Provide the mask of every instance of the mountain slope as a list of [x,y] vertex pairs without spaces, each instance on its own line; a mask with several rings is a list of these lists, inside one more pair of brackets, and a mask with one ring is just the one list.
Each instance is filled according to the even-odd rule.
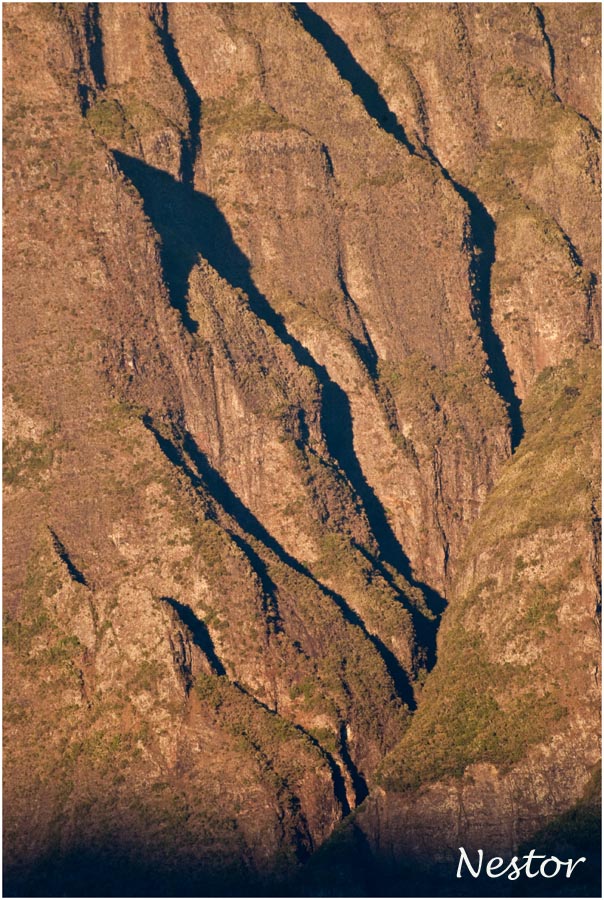
[[596,6],[576,5],[576,16],[528,5],[421,8],[413,4],[5,4],[5,363],[4,376],[5,592],[4,611],[7,882],[12,893],[86,894],[92,890],[199,894],[292,889],[292,876],[329,881],[321,860],[341,851],[345,890],[356,861],[389,879],[392,865],[446,862],[460,835],[471,844],[509,851],[579,801],[597,760],[598,446],[598,231],[599,143],[593,87],[599,24]]

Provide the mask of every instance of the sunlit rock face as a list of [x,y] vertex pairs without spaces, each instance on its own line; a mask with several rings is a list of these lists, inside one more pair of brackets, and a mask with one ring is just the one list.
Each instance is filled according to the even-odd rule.
[[595,885],[599,685],[600,11],[596,4],[32,4],[4,3],[4,374],[5,848],[7,895],[67,895],[416,894],[428,885],[448,896],[460,853],[510,856],[536,846],[561,858],[590,857],[568,883],[580,895]]

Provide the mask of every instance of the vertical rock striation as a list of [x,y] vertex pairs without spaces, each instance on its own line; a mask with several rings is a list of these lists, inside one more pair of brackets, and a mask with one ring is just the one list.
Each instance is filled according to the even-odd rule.
[[598,473],[599,203],[598,12],[592,4],[64,4],[4,5],[5,262],[5,739],[7,880],[13,893],[235,894],[242,889],[313,892],[331,877],[334,891],[361,890],[362,876],[397,892],[409,864],[447,865],[459,843],[509,852],[581,801],[597,761]]

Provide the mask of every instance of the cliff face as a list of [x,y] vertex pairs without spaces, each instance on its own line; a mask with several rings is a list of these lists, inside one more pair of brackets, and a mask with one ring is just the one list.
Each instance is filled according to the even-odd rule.
[[7,866],[14,890],[176,892],[228,893],[250,885],[283,884],[311,858],[311,878],[328,879],[319,861],[335,851],[346,875],[360,858],[372,873],[415,861],[446,864],[458,844],[511,851],[581,799],[598,759],[598,556],[599,120],[600,22],[596,5],[229,4],[13,4],[4,6],[5,160],[5,741]]

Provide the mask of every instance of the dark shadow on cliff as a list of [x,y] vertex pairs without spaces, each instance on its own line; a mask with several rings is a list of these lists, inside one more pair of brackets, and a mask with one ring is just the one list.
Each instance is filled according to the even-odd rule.
[[[292,557],[266,529],[236,495],[226,481],[211,465],[189,434],[182,436],[183,450],[179,449],[176,442],[168,439],[157,430],[149,416],[143,416],[143,424],[154,436],[161,450],[174,465],[181,470],[193,487],[207,491],[227,514],[252,538],[262,544],[287,566],[310,580],[318,589],[332,600],[348,623],[359,628],[382,657],[398,695],[412,711],[416,708],[415,698],[407,675],[392,652],[379,638],[367,631],[365,624],[355,611],[350,608],[343,597],[322,583],[303,565],[296,558]],[[268,613],[279,616],[275,593],[277,588],[268,577],[265,565],[248,541],[233,532],[228,532],[246,554],[265,591],[269,591],[271,607]],[[261,567],[255,568],[258,561]]]
[[183,624],[187,627],[191,634],[193,641],[205,655],[209,661],[216,674],[221,676],[226,674],[225,668],[217,655],[216,651],[207,627],[204,622],[197,617],[191,608],[179,602],[172,598],[166,596],[159,598],[165,603],[171,607],[178,615]]
[[[120,169],[137,189],[142,198],[145,212],[151,221],[161,240],[161,258],[164,280],[168,289],[172,305],[180,312],[183,324],[189,332],[196,333],[198,324],[190,317],[187,304],[188,282],[189,276],[202,251],[210,263],[220,254],[221,243],[225,241],[225,248],[233,244],[228,226],[212,200],[204,194],[194,192],[190,186],[182,183],[167,173],[120,152],[114,150],[114,157]],[[236,268],[241,261],[235,258],[224,263]]]
[[[309,367],[315,374],[323,392],[323,428],[330,452],[361,500],[384,561],[388,563],[412,584],[424,592],[436,620],[425,619],[410,603],[408,607],[418,629],[418,639],[426,643],[428,659],[435,660],[437,620],[445,605],[444,600],[435,592],[413,579],[410,563],[395,537],[379,501],[365,479],[354,450],[352,420],[347,396],[329,377],[325,368],[317,363],[305,347],[289,333],[282,317],[274,311],[251,277],[249,261],[236,244],[228,223],[212,199],[179,182],[168,174],[120,152],[115,152],[115,158],[120,168],[137,189],[142,197],[145,210],[162,240],[162,266],[173,305],[180,311],[185,326],[191,331],[197,331],[197,324],[190,317],[187,306],[188,277],[201,254],[232,287],[241,289],[247,294],[251,310],[273,330],[283,344],[290,348],[298,364]],[[249,530],[241,516],[245,514],[241,503],[237,511],[238,520]]]
[[560,100],[555,90],[556,70],[556,60],[554,47],[546,29],[545,19],[542,11],[537,4],[533,4],[533,8],[543,40],[546,46],[548,54],[551,84],[555,97]]
[[414,149],[396,116],[389,108],[379,89],[378,85],[358,63],[343,40],[333,30],[325,20],[305,3],[294,3],[295,14],[305,29],[323,48],[326,54],[339,73],[350,85],[356,96],[360,99],[369,115],[378,122],[382,129],[393,136],[413,153]]
[[98,90],[103,90],[106,86],[106,80],[104,63],[103,44],[103,39],[100,20],[100,9],[98,3],[90,3],[87,5],[85,25],[90,67]]
[[[228,676],[223,664],[217,654],[207,627],[189,607],[169,597],[159,598],[171,607],[178,614],[179,618],[191,633],[194,642],[206,656],[217,676]],[[316,738],[298,724],[292,723],[294,728],[306,737],[324,756],[329,766],[333,782],[335,796],[341,804],[344,815],[348,815],[351,811],[346,792],[346,785],[341,771],[332,754],[325,750]],[[353,784],[357,803],[361,803],[368,794],[367,784],[359,773],[348,752],[345,726],[342,724],[340,737],[341,755]],[[235,534],[231,533],[232,540],[248,555],[252,554],[255,558],[255,565],[266,572],[266,566],[248,543]],[[277,712],[259,699],[237,682],[231,682],[235,687],[270,715],[279,718]],[[186,673],[189,690],[195,682],[191,671]]]
[[434,590],[427,585],[414,579],[410,563],[394,533],[381,503],[366,479],[354,450],[352,416],[347,395],[336,383],[329,381],[323,386],[322,424],[330,454],[339,462],[350,483],[361,500],[373,533],[378,538],[380,558],[372,557],[362,547],[358,548],[380,571],[393,588],[398,590],[381,562],[386,562],[412,585],[422,591],[428,607],[435,618],[431,620],[422,615],[411,603],[405,604],[412,618],[417,638],[426,651],[426,666],[432,668],[436,660],[436,634],[440,618],[446,606],[444,599]]
[[[8,859],[4,862],[3,897],[387,897],[490,897],[499,898],[532,897],[601,897],[601,845],[595,833],[588,846],[540,847],[536,841],[529,844],[540,853],[556,853],[561,860],[588,855],[588,862],[568,879],[564,877],[526,879],[456,877],[458,854],[452,855],[450,862],[430,864],[430,853],[427,849],[420,860],[393,860],[393,854],[375,855],[362,831],[349,820],[334,833],[303,868],[295,867],[289,882],[247,867],[243,859],[233,859],[214,866],[190,852],[182,860],[166,848],[148,847],[144,835],[129,834],[128,838],[101,833],[94,842],[74,841],[70,848],[60,848],[43,857],[18,866]],[[504,849],[498,854],[509,862],[509,850]]]
[[475,303],[474,318],[479,328],[482,342],[489,364],[493,386],[507,405],[510,424],[512,452],[518,446],[524,434],[521,411],[521,402],[516,394],[510,369],[507,362],[502,341],[492,325],[491,294],[491,273],[495,258],[495,222],[482,203],[474,193],[454,180],[443,166],[437,163],[443,174],[453,185],[468,207],[471,238],[475,244],[472,250],[471,276]]
[[49,530],[55,551],[61,560],[65,565],[72,580],[86,587],[89,586],[84,574],[77,568],[70,557],[66,548],[55,532],[49,528]]
[[201,123],[201,115],[202,107],[201,100],[183,66],[173,38],[169,28],[169,8],[167,3],[161,3],[159,15],[159,22],[156,26],[157,34],[161,42],[164,53],[172,72],[183,92],[187,103],[189,114],[189,136],[182,141],[181,158],[181,177],[185,185],[192,187],[194,183],[195,162],[199,148]]
[[369,789],[366,781],[359,771],[351,756],[348,744],[347,726],[342,721],[339,728],[339,749],[341,758],[350,777],[355,797],[355,806],[359,805],[365,800],[369,793]]
[[[293,728],[305,737],[312,745],[318,749],[327,761],[331,773],[335,797],[340,802],[344,816],[350,815],[351,810],[346,791],[346,784],[340,768],[333,755],[323,747],[314,735],[295,722],[290,722]],[[367,784],[351,761],[347,752],[346,737],[342,743],[342,735],[340,735],[340,749],[342,760],[347,768],[356,793],[356,801],[359,805],[368,795]],[[279,713],[251,693],[236,681],[231,683],[244,694],[256,705],[260,707],[270,715],[280,719]],[[340,726],[345,732],[345,725]]]
[[[250,562],[254,571],[261,582],[263,593],[263,611],[265,618],[267,630],[275,634],[284,632],[277,597],[277,587],[269,576],[267,567],[264,561],[248,541],[234,532],[230,532],[230,537],[244,553]],[[242,508],[249,513],[242,503]]]
[[[272,542],[271,549],[276,553],[281,549],[277,543],[262,527],[231,490],[226,483],[205,461],[205,457],[198,451],[191,438],[187,435],[184,440],[193,451],[195,458],[188,461],[185,453],[172,441],[163,435],[155,426],[150,416],[144,415],[142,419],[143,424],[153,435],[162,451],[169,461],[180,470],[192,486],[196,489],[207,490],[238,523],[244,531],[257,536],[267,546]],[[231,537],[245,554],[262,587],[264,610],[267,628],[277,633],[282,630],[277,598],[277,588],[269,577],[265,563],[246,540],[233,532],[229,532]],[[190,627],[188,621],[182,620]],[[207,478],[202,477],[203,472]]]
[[[88,65],[92,76],[92,83],[86,83],[90,80],[83,73],[77,84],[77,90],[82,116],[86,115],[98,91],[103,91],[106,86],[106,81],[104,67],[102,33],[100,23],[100,12],[98,3],[83,4],[82,22],[84,42],[86,49]],[[55,8],[58,16],[64,19],[70,31],[73,27],[73,23],[64,4],[56,4]]]
[[[412,711],[417,707],[408,677],[393,653],[378,637],[368,631],[361,617],[350,607],[342,596],[321,582],[302,564],[288,553],[282,546],[266,529],[236,495],[223,477],[212,467],[207,458],[199,449],[190,435],[186,434],[183,441],[183,447],[195,466],[213,497],[217,499],[221,506],[245,531],[275,554],[279,560],[301,575],[308,579],[334,602],[348,623],[361,629],[366,638],[371,642],[382,658],[391,677],[398,695]],[[366,790],[361,788],[361,792],[366,796]],[[251,560],[258,555],[253,552]],[[262,569],[266,570],[262,562]]]
[[[279,896],[282,889],[269,878],[269,874],[250,870],[243,858],[213,863],[190,853],[180,860],[162,847],[149,847],[145,834],[130,834],[125,837],[102,833],[88,843],[74,840],[69,848],[58,848],[53,854],[18,867],[6,859],[3,874],[3,897],[144,897],[214,897]],[[94,806],[87,814],[93,814]],[[152,837],[157,838],[157,830]]]
[[[387,815],[379,816],[378,805],[388,800],[377,800],[356,818],[348,817],[304,866],[296,880],[293,893],[322,896],[321,887],[329,880],[331,896],[440,897],[600,897],[602,884],[601,772],[598,764],[580,799],[568,811],[550,819],[549,823],[511,851],[506,829],[500,830],[500,846],[494,845],[492,827],[487,821],[473,831],[475,846],[487,846],[481,868],[479,851],[465,847],[472,865],[480,873],[475,878],[465,865],[457,878],[460,852],[438,837],[439,827],[444,828],[444,820],[435,820],[432,834],[428,826],[418,838],[415,851],[404,852],[394,842],[389,847]],[[500,855],[507,865],[515,854],[522,866],[531,850],[541,856],[531,864],[532,875],[528,877],[524,871],[515,879],[489,877],[486,870],[488,860]],[[558,876],[552,876],[553,862],[548,865],[548,878],[538,874],[542,860],[548,857],[578,862],[570,878],[566,877],[566,865],[561,866]],[[384,841],[370,846],[365,833],[358,825],[359,820],[369,832],[379,822],[384,822]],[[391,822],[396,822],[396,794],[389,794],[393,809]],[[459,837],[459,845],[463,847],[465,840],[463,833]],[[518,811],[510,810],[511,821]]]
[[[495,258],[495,224],[476,194],[454,180],[428,147],[424,145],[423,149],[468,206],[473,254],[471,275],[475,305],[473,313],[479,328],[484,349],[488,359],[493,386],[505,402],[509,412],[512,450],[517,447],[524,433],[520,410],[520,402],[515,393],[513,382],[501,340],[493,328],[491,312],[491,271]],[[360,98],[368,114],[413,155],[417,150],[409,141],[403,128],[389,108],[376,83],[358,63],[343,40],[322,17],[305,3],[294,3],[296,15],[302,26],[322,47],[342,78],[350,84],[354,93]]]
[[[370,845],[364,832],[353,817],[346,819],[310,859],[295,879],[291,892],[297,896],[402,897],[484,898],[557,897],[602,897],[602,869],[600,807],[598,803],[588,815],[578,813],[576,808],[556,820],[511,852],[505,836],[500,848],[493,847],[490,827],[485,823],[484,844],[492,846],[490,851],[485,851],[482,870],[476,879],[464,865],[461,877],[457,877],[460,855],[458,850],[446,849],[441,842],[425,833],[415,853],[404,854],[394,843],[390,848],[387,836],[383,848],[378,844]],[[574,870],[570,879],[565,878],[566,866],[562,866],[558,876],[546,877],[535,875],[529,879],[524,872],[515,880],[489,877],[485,872],[488,859],[499,856],[508,864],[513,855],[518,855],[520,866],[532,848],[543,857],[555,857],[561,861],[585,859]],[[474,868],[479,869],[479,852],[466,849]],[[540,858],[532,864],[532,873],[538,872],[541,862]],[[480,830],[476,830],[475,842],[481,844]],[[459,843],[462,847],[465,839],[460,835]],[[550,876],[554,863],[550,863],[548,869]],[[388,826],[384,824],[384,833],[388,835]],[[371,817],[365,826],[371,826]]]

